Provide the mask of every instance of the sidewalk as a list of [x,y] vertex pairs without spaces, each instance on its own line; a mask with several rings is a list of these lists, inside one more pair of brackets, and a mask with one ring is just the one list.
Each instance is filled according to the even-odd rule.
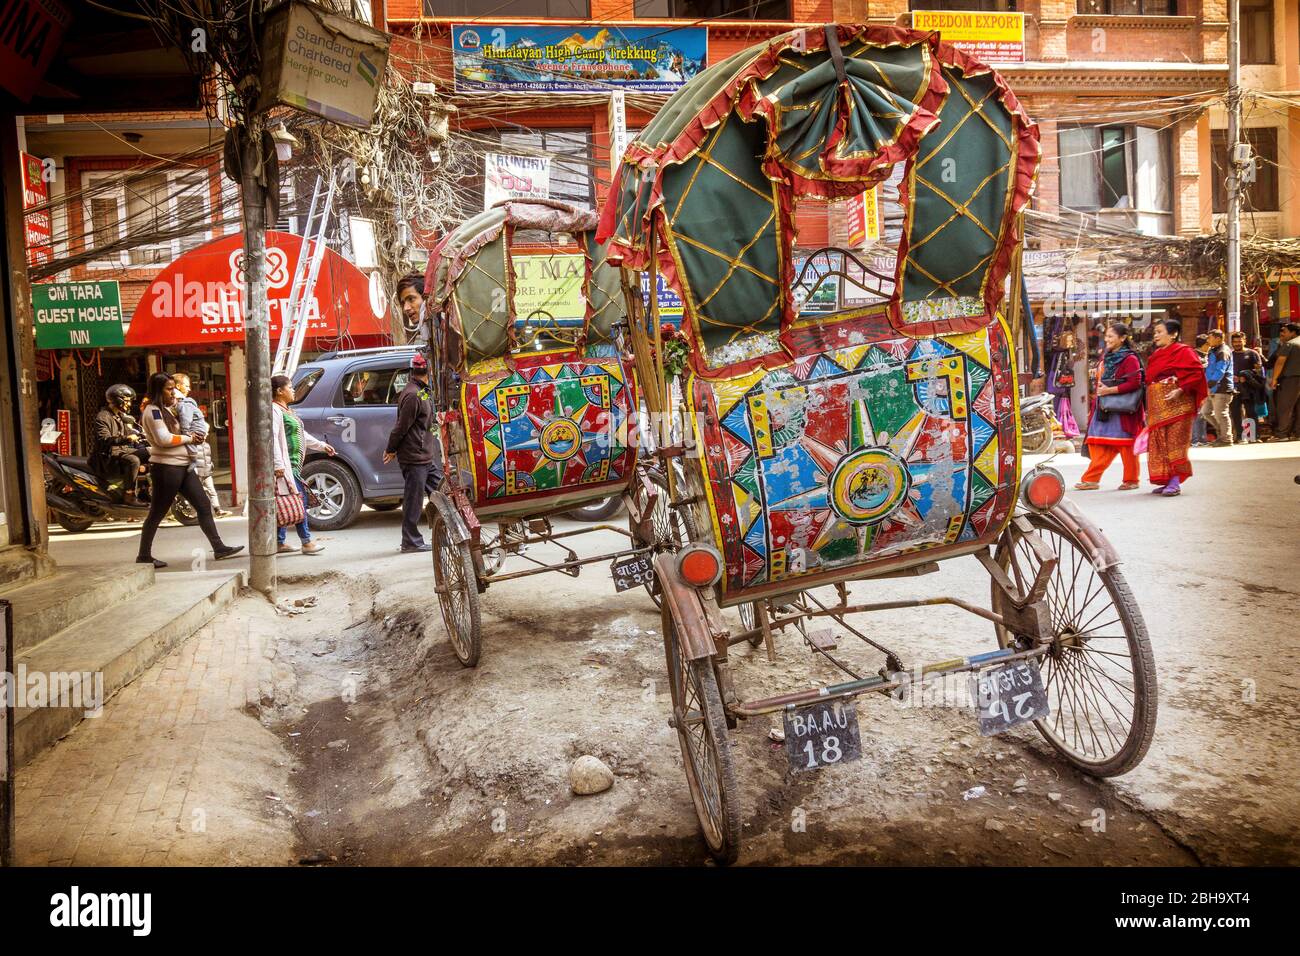
[[267,657],[267,629],[251,625],[257,617],[273,613],[267,605],[257,609],[245,598],[111,699],[100,718],[86,720],[71,734],[16,774],[17,862],[22,865],[108,865],[214,863],[274,864],[292,861],[293,836],[262,788],[278,782],[281,794],[288,789],[287,759],[275,736],[244,710],[261,699],[263,683],[274,678],[274,665]]

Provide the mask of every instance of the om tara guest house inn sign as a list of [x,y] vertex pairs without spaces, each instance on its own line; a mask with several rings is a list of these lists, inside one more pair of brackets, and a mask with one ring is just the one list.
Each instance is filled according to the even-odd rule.
[[91,348],[123,345],[124,340],[119,285],[117,281],[67,283],[37,283],[31,286],[36,335],[37,349]]

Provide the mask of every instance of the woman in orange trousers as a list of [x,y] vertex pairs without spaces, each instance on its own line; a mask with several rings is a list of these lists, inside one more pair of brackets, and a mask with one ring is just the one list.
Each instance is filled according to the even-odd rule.
[[1086,442],[1091,462],[1081,481],[1073,486],[1078,490],[1094,490],[1100,487],[1100,479],[1117,455],[1122,458],[1124,476],[1119,490],[1132,490],[1140,487],[1140,464],[1133,450],[1134,443],[1144,424],[1143,408],[1140,402],[1132,413],[1105,412],[1098,401],[1102,396],[1137,392],[1143,388],[1143,369],[1141,359],[1131,346],[1131,332],[1127,325],[1116,322],[1109,326],[1104,335],[1106,347],[1103,360],[1099,365],[1099,382],[1086,436]]

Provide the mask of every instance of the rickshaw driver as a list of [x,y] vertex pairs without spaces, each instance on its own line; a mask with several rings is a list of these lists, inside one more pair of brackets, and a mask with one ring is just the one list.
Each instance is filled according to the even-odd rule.
[[412,355],[408,381],[398,397],[396,422],[390,435],[382,460],[386,464],[397,458],[403,476],[404,484],[402,507],[403,514],[400,552],[405,553],[430,551],[433,547],[424,541],[418,526],[427,495],[437,489],[443,478],[437,439],[434,403],[429,386],[428,362],[423,351]]

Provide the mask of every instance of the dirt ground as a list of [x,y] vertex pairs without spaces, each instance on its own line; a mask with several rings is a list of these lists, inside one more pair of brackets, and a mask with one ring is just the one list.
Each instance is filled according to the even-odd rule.
[[[707,864],[672,728],[658,613],[642,591],[615,595],[607,577],[592,574],[591,591],[574,582],[530,606],[506,583],[488,591],[483,604],[483,659],[475,670],[461,668],[445,639],[426,578],[385,587],[374,577],[323,577],[285,582],[282,599],[316,599],[317,604],[288,619],[263,609],[264,625],[275,630],[273,674],[252,714],[281,738],[290,756],[290,791],[267,803],[267,815],[296,834],[296,859],[303,864]],[[902,864],[1169,865],[1198,861],[1151,817],[1127,805],[1110,786],[1077,773],[1055,758],[1032,729],[981,739],[969,712],[946,706],[912,706],[875,696],[859,702],[864,759],[814,774],[789,774],[783,746],[769,738],[773,718],[744,721],[733,736],[742,795],[743,864]],[[744,645],[733,654],[738,683],[747,697],[823,682],[835,675],[791,633],[778,638],[778,663]],[[600,757],[616,774],[613,788],[595,796],[574,796],[568,785],[568,767],[582,753]],[[881,662],[854,650],[855,658],[873,669]]]

